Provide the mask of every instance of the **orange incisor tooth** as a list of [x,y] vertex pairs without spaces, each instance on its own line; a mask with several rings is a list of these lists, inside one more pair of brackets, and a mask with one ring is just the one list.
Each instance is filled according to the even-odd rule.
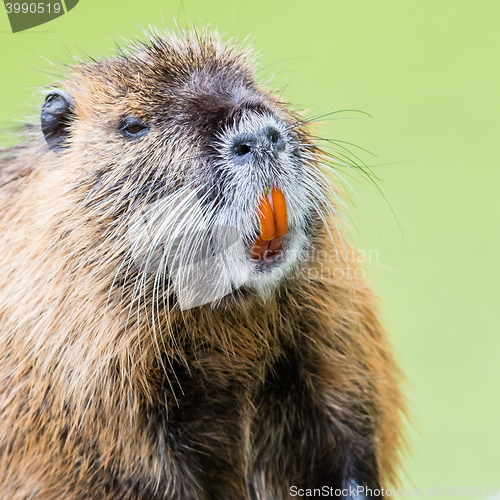
[[269,241],[275,238],[275,222],[273,214],[273,210],[270,202],[267,196],[263,195],[259,203],[258,210],[258,214],[260,222],[261,231],[260,238],[265,241]]
[[284,196],[282,192],[279,188],[273,187],[272,192],[272,197],[275,228],[275,236],[276,238],[284,236],[288,230],[287,211],[286,202]]

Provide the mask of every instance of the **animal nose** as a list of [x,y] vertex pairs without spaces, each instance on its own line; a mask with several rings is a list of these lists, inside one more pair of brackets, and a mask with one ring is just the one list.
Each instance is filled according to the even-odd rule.
[[265,156],[274,153],[281,153],[286,147],[285,141],[281,133],[274,126],[268,126],[255,133],[244,132],[235,136],[232,141],[231,150],[234,162],[241,164],[249,162],[253,158],[263,155]]

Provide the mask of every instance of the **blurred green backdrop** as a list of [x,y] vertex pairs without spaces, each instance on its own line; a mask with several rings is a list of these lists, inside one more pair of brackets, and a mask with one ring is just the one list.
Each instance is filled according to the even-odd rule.
[[[151,0],[145,2],[119,0],[82,0],[74,10],[50,23],[13,35],[4,9],[0,14],[0,127],[34,114],[42,99],[35,87],[52,82],[52,62],[69,62],[69,54],[100,56],[114,52],[114,42],[133,35],[140,36],[147,25],[174,27],[174,16],[181,26],[210,24],[226,35],[250,36],[260,55],[261,76],[274,88],[284,90],[284,97],[312,115],[353,108],[371,113],[372,119],[351,113],[334,115],[316,126],[320,136],[354,143],[376,154],[375,158],[363,152],[362,157],[373,169],[387,202],[377,188],[354,173],[353,185],[363,202],[357,203],[353,236],[360,248],[379,252],[369,268],[377,290],[383,299],[383,314],[408,380],[407,393],[414,422],[408,432],[411,452],[403,462],[407,473],[400,485],[427,489],[439,487],[440,497],[445,486],[500,486],[500,340],[499,273],[500,165],[500,0],[324,0],[296,1],[247,0],[207,2],[199,0]],[[401,232],[390,207],[402,226]]]

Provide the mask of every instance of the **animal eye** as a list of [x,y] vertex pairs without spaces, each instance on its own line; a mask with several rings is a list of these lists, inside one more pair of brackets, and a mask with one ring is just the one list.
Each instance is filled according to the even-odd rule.
[[149,126],[138,118],[134,117],[127,117],[122,120],[119,128],[122,133],[125,137],[135,139],[141,137],[146,134],[149,130]]

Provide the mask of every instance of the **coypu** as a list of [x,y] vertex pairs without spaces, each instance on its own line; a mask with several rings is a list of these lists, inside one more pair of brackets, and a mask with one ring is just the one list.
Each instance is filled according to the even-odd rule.
[[358,260],[342,234],[337,199],[340,193],[328,179],[327,157],[314,143],[306,120],[291,110],[289,105],[256,82],[251,53],[208,32],[150,36],[147,43],[136,43],[112,58],[77,62],[63,83],[50,89],[41,112],[41,125],[26,126],[23,141],[2,151],[0,162],[0,490],[2,499],[260,499],[282,499],[307,494],[306,489],[320,488],[333,496],[354,497],[352,487],[368,487],[363,496],[379,497],[381,486],[394,480],[401,442],[402,399],[398,387],[398,373],[368,284],[357,274]]

